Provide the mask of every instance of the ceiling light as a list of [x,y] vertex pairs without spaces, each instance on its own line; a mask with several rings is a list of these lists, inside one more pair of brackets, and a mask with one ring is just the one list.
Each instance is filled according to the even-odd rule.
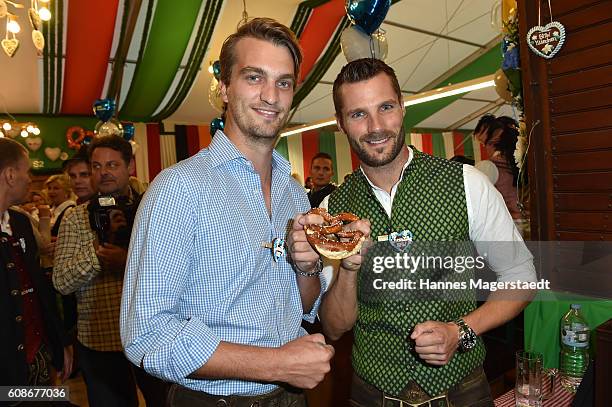
[[[460,94],[466,93],[485,88],[495,86],[492,74],[486,76],[437,89],[409,96],[404,98],[404,106],[410,106],[435,100]],[[336,119],[330,119],[318,121],[308,125],[303,125],[291,128],[286,131],[281,133],[281,137],[285,137],[291,135],[331,125],[336,124]]]
[[48,21],[52,18],[51,13],[48,8],[44,7],[41,7],[38,11],[40,19],[44,21]]

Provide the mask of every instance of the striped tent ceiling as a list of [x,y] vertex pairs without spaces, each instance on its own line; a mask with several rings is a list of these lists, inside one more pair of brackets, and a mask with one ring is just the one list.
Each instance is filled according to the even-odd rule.
[[[243,15],[243,0],[109,0],[101,1],[71,0],[51,0],[52,19],[43,29],[47,44],[44,54],[38,57],[31,43],[27,27],[20,33],[21,45],[13,59],[0,53],[0,108],[13,114],[90,115],[92,101],[114,95],[118,101],[120,119],[138,122],[165,122],[189,124],[206,124],[218,114],[207,100],[212,76],[206,68],[217,58],[223,41],[236,27]],[[490,26],[491,10],[498,0],[395,0],[381,28],[386,29],[389,46],[388,62],[396,71],[406,95],[477,77],[476,73],[493,73],[501,59],[499,48],[499,31]],[[327,118],[333,114],[331,84],[345,61],[339,46],[340,33],[349,24],[344,11],[345,0],[245,0],[248,15],[271,17],[290,26],[298,35],[305,54],[301,83],[295,97],[293,123],[306,123]],[[413,128],[472,129],[478,116],[487,111],[513,115],[511,108],[499,102],[494,89],[483,89],[441,103],[427,104],[415,112]],[[22,27],[27,25],[26,8],[18,11]]]

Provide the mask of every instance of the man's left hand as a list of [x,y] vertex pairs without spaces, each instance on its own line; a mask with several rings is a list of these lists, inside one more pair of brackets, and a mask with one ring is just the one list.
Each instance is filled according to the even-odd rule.
[[414,349],[422,360],[429,364],[439,366],[446,365],[452,358],[457,349],[459,340],[459,327],[451,322],[427,321],[416,325],[410,337],[415,343]]
[[315,251],[307,240],[304,226],[308,224],[323,224],[323,219],[320,215],[312,214],[303,214],[301,215],[297,215],[293,222],[292,229],[288,236],[287,245],[290,253],[290,257],[295,266],[301,271],[309,273],[313,271],[320,257],[320,255]]
[[121,247],[109,243],[105,243],[98,246],[96,250],[97,257],[104,268],[110,270],[123,272],[125,268],[127,260],[127,250]]

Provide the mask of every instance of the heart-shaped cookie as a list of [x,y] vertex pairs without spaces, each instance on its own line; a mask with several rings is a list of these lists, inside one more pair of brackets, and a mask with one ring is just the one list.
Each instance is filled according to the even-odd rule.
[[565,41],[565,29],[563,25],[557,21],[553,21],[543,26],[536,26],[530,29],[527,34],[527,41],[528,45],[535,54],[544,58],[550,59],[559,52]]
[[388,239],[390,243],[397,251],[402,252],[406,250],[412,243],[413,239],[413,234],[408,230],[404,230],[400,232],[393,232],[389,234]]
[[40,54],[43,50],[45,45],[45,40],[43,35],[40,31],[36,30],[32,30],[32,40],[35,47]]
[[46,147],[44,151],[47,158],[48,158],[52,161],[56,161],[60,156],[62,150],[58,147],[53,148],[49,147]]
[[43,140],[39,137],[28,137],[25,141],[26,144],[28,148],[32,151],[37,151],[41,147]]
[[42,22],[40,18],[39,14],[37,10],[33,8],[29,8],[28,13],[29,19],[33,29],[36,30],[40,31],[42,27]]
[[0,43],[5,53],[10,57],[14,55],[17,50],[19,46],[19,42],[20,41],[15,38],[11,39],[5,38],[7,39],[3,39]]

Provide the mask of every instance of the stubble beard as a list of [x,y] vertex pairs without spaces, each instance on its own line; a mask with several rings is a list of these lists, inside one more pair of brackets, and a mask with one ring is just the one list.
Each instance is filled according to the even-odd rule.
[[[360,137],[360,140],[356,140],[351,137],[347,137],[350,145],[357,155],[362,163],[370,167],[379,167],[384,166],[392,162],[399,154],[405,144],[405,134],[403,126],[402,126],[397,134],[389,131],[368,133],[364,136]],[[395,141],[394,142],[393,148],[387,155],[380,157],[370,154],[366,148],[362,147],[362,143],[367,141],[384,139],[388,137]]]

